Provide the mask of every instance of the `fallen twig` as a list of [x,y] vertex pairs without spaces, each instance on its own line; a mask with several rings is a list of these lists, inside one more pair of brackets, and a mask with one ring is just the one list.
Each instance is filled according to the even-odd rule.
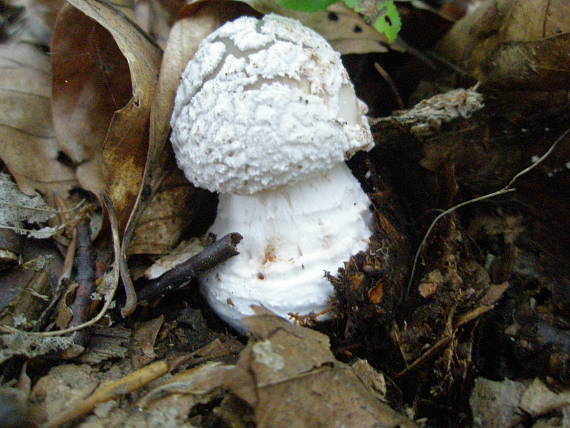
[[105,303],[97,315],[89,321],[67,329],[44,332],[29,332],[17,329],[6,325],[0,326],[0,331],[11,333],[19,332],[23,334],[48,337],[49,336],[60,336],[84,329],[98,322],[107,312],[112,302],[119,283],[119,261],[120,245],[117,219],[114,208],[110,199],[107,194],[102,194],[102,199],[108,212],[111,228],[113,240],[114,258],[112,274],[108,279],[105,294]]
[[91,241],[91,229],[89,223],[89,219],[86,219],[77,225],[77,254],[76,258],[77,276],[76,280],[78,284],[76,291],[74,300],[71,306],[72,318],[68,327],[74,327],[88,320],[92,301],[91,296],[94,287],[95,277],[95,253]]
[[142,289],[138,291],[137,296],[139,301],[149,300],[163,294],[171,293],[181,288],[181,286],[199,273],[210,269],[233,256],[239,254],[236,247],[243,237],[238,233],[230,233],[210,245],[193,257],[157,278],[148,282]]
[[380,64],[375,62],[374,66],[376,70],[386,82],[389,86],[393,94],[398,105],[398,108],[402,109],[406,108],[400,93],[395,83],[389,74]]
[[[497,302],[508,288],[508,283],[494,286],[494,290],[489,292],[482,300],[480,305],[462,316],[450,327],[448,332],[444,336],[428,349],[419,357],[404,369],[395,375],[394,378],[397,379],[408,374],[428,361],[432,358],[442,349],[452,341],[461,327],[474,320],[493,309]],[[450,316],[450,323],[452,321]]]

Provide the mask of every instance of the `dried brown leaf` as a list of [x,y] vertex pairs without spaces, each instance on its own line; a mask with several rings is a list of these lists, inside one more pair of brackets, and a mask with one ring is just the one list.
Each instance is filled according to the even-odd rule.
[[185,394],[198,396],[209,394],[214,390],[222,387],[225,374],[228,370],[232,370],[234,366],[224,365],[214,362],[209,362],[197,367],[192,368],[178,373],[163,383],[153,389],[140,400],[137,404],[140,408],[146,408],[155,402],[173,394]]
[[386,380],[383,374],[376,371],[366,360],[359,359],[355,362],[351,366],[354,372],[360,379],[363,383],[369,387],[377,393],[378,398],[384,401],[387,394],[387,387]]
[[[165,254],[178,244],[181,236],[192,222],[195,211],[198,207],[197,201],[202,193],[192,186],[177,167],[171,163],[164,172],[168,174],[160,184],[154,196],[148,203],[136,225],[133,237],[127,251],[128,255],[141,254]],[[170,151],[170,146],[166,150]]]
[[51,73],[48,56],[39,49],[29,44],[20,42],[0,45],[0,141],[0,157],[9,169],[21,190],[30,195],[36,190],[46,194],[52,192],[65,196],[70,189],[76,185],[73,169],[58,160],[60,148],[56,140],[51,120],[50,95],[51,91]]
[[154,351],[155,342],[159,332],[164,322],[164,317],[162,314],[161,316],[139,324],[135,326],[133,338],[133,351],[131,359],[134,368],[139,368],[149,363],[157,357]]
[[566,87],[570,77],[570,62],[567,53],[570,48],[570,16],[567,12],[568,3],[563,0],[492,0],[483,5],[456,23],[452,29],[439,44],[437,50],[449,59],[463,67],[477,79],[489,84],[506,87],[517,87],[552,90]]
[[91,394],[87,398],[83,393],[83,399],[77,400],[70,406],[66,403],[60,407],[58,412],[54,414],[50,414],[49,421],[45,426],[47,428],[54,428],[91,412],[97,405],[120,397],[130,392],[135,391],[143,387],[147,384],[167,373],[169,368],[167,361],[158,361],[133,372],[122,378],[106,382],[101,385]]
[[154,95],[160,57],[160,51],[134,23],[128,19],[125,12],[117,10],[108,3],[96,0],[71,0],[69,5],[63,9],[57,21],[52,48],[54,73],[53,86],[54,121],[58,137],[64,146],[66,154],[75,162],[81,164],[78,168],[78,178],[84,187],[96,193],[107,189],[116,209],[121,231],[125,227],[141,185],[147,151],[150,105]]
[[225,386],[255,409],[256,427],[280,426],[303,427],[357,426],[361,427],[386,426],[414,427],[414,423],[377,399],[377,395],[361,381],[352,368],[336,361],[329,348],[328,337],[315,331],[293,325],[261,308],[256,308],[257,315],[245,320],[251,331],[251,339],[246,348],[241,352],[239,361],[235,369],[226,375]]
[[38,424],[56,417],[71,403],[81,401],[93,391],[97,387],[99,380],[93,369],[86,365],[63,364],[51,369],[48,374],[39,379],[33,386],[31,394],[31,408],[32,412],[36,417],[36,423]]
[[515,87],[550,90],[567,87],[570,77],[570,58],[568,54],[570,47],[570,32],[539,41],[523,42],[514,42],[502,45],[483,62],[478,73],[478,78],[484,81],[488,84]]
[[[570,396],[568,391],[554,391],[548,388],[542,380],[536,378],[529,384],[525,382],[517,382],[507,379],[500,381],[493,381],[482,378],[477,378],[469,401],[472,409],[475,428],[483,427],[496,428],[508,426],[518,426],[530,416],[535,419],[545,415],[545,418],[534,423],[533,427],[544,426],[566,426],[568,418],[568,407],[570,403]],[[552,418],[557,412],[562,413],[564,424],[558,420],[555,424],[548,423],[548,419]]]
[[66,155],[77,165],[78,178],[83,188],[99,193],[105,189],[102,162],[102,149],[106,134],[114,112],[124,106],[131,97],[131,85],[126,61],[109,33],[98,24],[68,3],[58,17],[52,45],[53,81],[53,114],[56,133]]
[[114,326],[111,328],[94,327],[91,331],[87,348],[78,358],[79,361],[92,365],[100,364],[101,362],[110,360],[119,361],[123,360],[127,355],[128,351],[127,347],[131,338],[131,329]]
[[342,426],[375,427],[379,426],[392,427],[415,427],[415,424],[376,399],[349,367],[317,369],[306,376],[259,390],[259,402],[255,410],[257,427],[321,427]]

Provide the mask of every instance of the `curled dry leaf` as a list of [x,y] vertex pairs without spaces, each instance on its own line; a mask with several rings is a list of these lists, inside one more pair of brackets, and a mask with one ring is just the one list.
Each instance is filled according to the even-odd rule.
[[[137,227],[145,210],[153,210],[149,205],[157,193],[161,185],[175,164],[173,151],[170,146],[166,144],[170,127],[170,117],[174,102],[174,98],[181,74],[188,61],[193,55],[202,39],[221,24],[215,8],[198,8],[196,13],[178,22],[173,28],[171,32],[160,70],[158,84],[150,115],[150,124],[148,148],[142,179],[142,183],[126,226],[122,246],[121,274],[127,295],[126,302],[122,309],[122,315],[126,316],[132,313],[136,306],[137,300],[132,281],[126,261],[126,254],[131,251],[129,248]],[[139,244],[146,241],[144,227],[150,221],[146,220],[139,229],[136,241],[139,248],[135,248],[135,252],[151,249],[153,243]],[[167,241],[176,241],[172,238],[183,231],[175,229],[170,231]],[[179,194],[176,199],[184,202],[185,197]],[[175,209],[175,215],[187,215],[184,213]],[[187,191],[192,193],[193,187],[188,183]],[[200,13],[201,9],[205,9],[205,14]],[[164,195],[164,199],[172,199]],[[155,199],[154,207],[158,205]]]
[[52,46],[54,75],[53,80],[53,109],[55,130],[67,156],[78,165],[77,172],[78,178],[83,187],[98,194],[106,188],[115,206],[121,230],[125,227],[141,185],[147,150],[148,128],[150,106],[154,93],[160,58],[160,51],[123,12],[113,8],[110,4],[95,0],[72,0],[61,12],[57,22]]
[[76,185],[73,169],[58,160],[61,149],[55,137],[51,119],[50,97],[51,89],[51,74],[49,59],[45,53],[31,44],[17,42],[0,45],[0,141],[0,157],[16,181],[21,190],[28,194],[33,194],[35,190],[45,193],[53,192],[65,197],[68,191]]
[[99,193],[105,189],[102,167],[102,153],[103,143],[114,112],[124,106],[130,98],[131,86],[128,70],[128,65],[113,40],[111,35],[98,24],[74,7],[68,4],[63,9],[58,18],[52,45],[53,83],[53,114],[56,133],[65,153],[77,167],[78,179],[83,188]]
[[178,12],[185,4],[185,0],[144,0],[136,3],[135,10],[137,21],[149,34],[156,42],[163,50],[166,46],[170,31],[177,19]]
[[570,16],[567,12],[568,3],[562,0],[531,0],[527,1],[507,0],[492,0],[484,4],[455,24],[451,31],[442,40],[437,47],[437,51],[464,68],[475,78],[489,84],[505,87],[510,87],[553,90],[567,87],[570,71],[570,58],[567,54],[570,47]]

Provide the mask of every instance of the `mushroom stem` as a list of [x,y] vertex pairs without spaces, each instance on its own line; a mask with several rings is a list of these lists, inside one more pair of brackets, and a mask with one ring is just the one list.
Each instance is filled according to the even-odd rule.
[[330,300],[334,293],[333,287],[324,276],[325,271],[333,273],[355,254],[367,248],[372,231],[372,215],[370,209],[370,201],[358,182],[344,162],[340,162],[330,170],[312,175],[301,181],[248,195],[221,194],[217,217],[210,231],[220,236],[232,231],[239,231],[244,237],[239,247],[240,254],[202,275],[202,292],[220,317],[242,333],[247,331],[241,319],[244,315],[252,314],[251,304],[262,305],[279,315],[288,318],[290,313],[302,315],[324,311],[330,306]]

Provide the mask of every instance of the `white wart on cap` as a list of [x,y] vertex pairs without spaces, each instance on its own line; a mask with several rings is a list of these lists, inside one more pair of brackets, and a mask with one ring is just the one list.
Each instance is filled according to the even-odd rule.
[[334,292],[332,286],[324,277],[325,270],[334,273],[354,254],[367,248],[371,230],[370,201],[343,161],[358,151],[372,149],[373,141],[365,113],[367,108],[356,96],[340,57],[321,36],[294,20],[274,15],[267,15],[261,20],[245,16],[222,26],[203,41],[193,59],[188,63],[177,92],[171,123],[171,138],[178,164],[190,181],[200,187],[220,193],[217,219],[210,230],[219,235],[237,231],[245,237],[239,247],[240,254],[202,276],[202,291],[216,312],[240,332],[246,332],[242,317],[252,313],[251,304],[260,304],[286,318],[290,314],[304,315],[326,311]]
[[244,17],[226,24],[204,40],[195,56],[186,67],[177,94],[172,120],[172,141],[179,165],[190,181],[200,187],[222,193],[248,194],[301,180],[305,176],[328,169],[360,150],[372,148],[372,140],[365,116],[366,107],[355,95],[354,90],[337,52],[317,33],[294,20],[270,14],[262,20]]

